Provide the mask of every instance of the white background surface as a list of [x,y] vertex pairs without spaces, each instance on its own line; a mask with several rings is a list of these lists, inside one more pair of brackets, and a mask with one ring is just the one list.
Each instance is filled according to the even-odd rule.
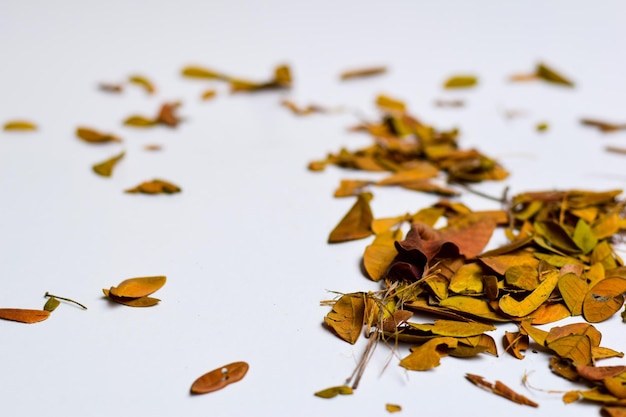
[[[4,1],[0,2],[0,121],[26,117],[41,125],[36,133],[0,133],[0,307],[41,308],[46,290],[87,303],[89,311],[62,304],[46,322],[30,325],[0,321],[0,409],[3,415],[150,416],[382,416],[387,402],[403,405],[402,415],[441,416],[459,415],[568,416],[599,415],[597,405],[562,405],[561,395],[527,391],[520,383],[524,371],[533,371],[531,383],[547,389],[571,389],[575,386],[549,373],[546,354],[529,354],[523,362],[505,355],[467,360],[447,358],[433,372],[405,373],[387,348],[380,345],[355,395],[326,401],[312,396],[315,391],[344,382],[364,347],[363,339],[353,347],[332,336],[320,326],[328,308],[318,306],[330,290],[347,292],[379,288],[359,274],[358,264],[366,240],[328,247],[325,238],[353,201],[331,198],[339,179],[366,176],[330,168],[324,173],[308,173],[305,164],[343,146],[355,148],[369,142],[369,138],[345,131],[359,120],[352,114],[298,118],[277,104],[285,96],[301,104],[343,105],[373,119],[378,117],[372,101],[382,92],[408,101],[412,114],[440,128],[460,127],[462,148],[475,146],[501,161],[513,173],[506,182],[481,185],[479,189],[498,195],[507,184],[513,193],[557,187],[601,190],[624,187],[623,156],[604,153],[605,144],[626,145],[626,132],[604,135],[578,124],[581,115],[626,122],[626,56],[623,52],[625,4],[618,1],[579,2],[325,1],[308,2],[274,1],[79,2]],[[295,81],[292,91],[230,96],[222,84],[217,99],[203,103],[198,96],[209,84],[180,78],[183,65],[200,64],[240,77],[264,80],[283,61],[291,65]],[[128,277],[165,274],[169,282],[155,295],[163,301],[156,307],[138,310],[106,302],[100,291]],[[217,393],[190,398],[188,387],[202,373],[236,360],[248,361],[251,370],[243,381]],[[174,130],[161,127],[143,131],[121,126],[121,121],[132,113],[152,115],[165,100],[182,100],[185,122]],[[436,198],[397,189],[377,190],[372,205],[376,217],[396,215],[432,204]],[[500,380],[540,403],[538,410],[516,405],[470,385],[462,376],[469,372]],[[575,90],[544,84],[508,84],[509,74],[530,71],[542,59],[577,82]],[[96,83],[121,81],[133,73],[145,74],[157,84],[158,94],[152,97],[131,86],[121,96],[98,92]],[[122,190],[156,176],[180,184],[184,192],[171,196],[127,195]],[[122,135],[124,145],[89,146],[73,136],[79,124]],[[375,64],[389,65],[388,75],[342,83],[337,78],[342,70]],[[450,93],[440,87],[445,78],[456,73],[476,73],[481,84],[471,91]],[[626,351],[620,315],[600,325],[606,347]],[[128,153],[109,180],[95,176],[90,167],[123,149]],[[435,98],[466,99],[466,107],[458,110],[435,108]],[[498,208],[487,200],[464,194],[462,201],[474,208]],[[524,118],[506,120],[504,109],[525,110]],[[164,151],[150,154],[141,148],[148,143],[162,143]],[[549,132],[536,133],[534,126],[544,120],[550,124]],[[493,336],[499,341],[504,330],[514,329],[504,325]]]

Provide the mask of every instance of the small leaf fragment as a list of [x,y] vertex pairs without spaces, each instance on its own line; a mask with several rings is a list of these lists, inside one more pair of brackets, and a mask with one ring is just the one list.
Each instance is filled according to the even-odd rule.
[[154,94],[156,90],[156,89],[154,85],[147,77],[140,75],[131,75],[128,79],[129,82],[133,84],[137,85],[141,87],[145,90],[147,94]]
[[0,308],[0,319],[25,323],[29,324],[39,322],[47,319],[50,315],[50,311],[44,310],[18,309],[14,308]]
[[58,300],[54,297],[50,297],[46,302],[43,308],[45,311],[52,312],[60,305],[60,301]]
[[374,76],[383,74],[387,72],[387,68],[384,66],[376,66],[372,67],[368,67],[364,68],[345,71],[340,74],[341,80],[347,80],[355,78],[360,78]]
[[191,394],[204,394],[216,391],[222,389],[228,385],[239,381],[244,378],[249,369],[249,365],[245,362],[234,362],[211,371],[203,375],[194,381],[190,389]]
[[180,187],[170,182],[158,179],[154,179],[150,181],[143,182],[135,187],[125,190],[126,193],[132,193],[155,194],[170,194],[177,193],[182,191]]
[[93,129],[85,127],[78,127],[76,130],[77,137],[88,143],[100,143],[117,142],[121,142],[121,139],[113,134],[103,133]]
[[474,87],[478,82],[477,77],[472,75],[457,75],[451,77],[446,80],[444,84],[444,88],[449,89]]
[[3,131],[34,131],[38,129],[37,125],[33,122],[25,120],[12,120],[5,123],[3,127]]
[[337,386],[324,389],[314,393],[315,396],[326,399],[332,398],[338,395],[353,395],[353,389],[346,385],[341,386]]
[[402,411],[402,407],[400,405],[388,403],[385,406],[386,411],[390,412],[388,413],[393,413]]
[[101,176],[110,177],[114,168],[119,161],[125,156],[125,152],[123,150],[121,153],[115,156],[93,166],[92,168],[95,173]]
[[124,120],[122,124],[129,126],[142,128],[154,126],[158,124],[158,121],[139,115],[133,115]]

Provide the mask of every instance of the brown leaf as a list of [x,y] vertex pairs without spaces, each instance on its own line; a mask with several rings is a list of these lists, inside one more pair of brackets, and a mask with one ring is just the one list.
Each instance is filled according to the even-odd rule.
[[17,309],[12,308],[0,308],[0,319],[25,323],[29,324],[39,322],[45,320],[49,317],[51,311],[43,310]]
[[518,359],[522,359],[525,357],[522,352],[528,350],[529,346],[529,339],[528,335],[523,334],[519,332],[511,332],[505,331],[505,334],[503,340],[504,347],[506,351]]
[[179,124],[181,119],[175,114],[176,111],[181,104],[178,102],[174,102],[172,103],[164,103],[161,107],[157,116],[155,120],[159,123],[164,124],[170,127],[175,127]]
[[626,366],[605,366],[601,367],[584,365],[577,365],[576,370],[580,376],[590,381],[599,381],[608,378],[616,376],[626,372]]
[[626,124],[618,124],[610,123],[598,120],[584,118],[579,121],[584,125],[594,127],[605,133],[619,131],[617,130],[622,130],[626,129]]
[[371,193],[362,193],[358,195],[357,200],[348,212],[331,232],[328,239],[328,243],[337,243],[364,238],[373,234],[371,227],[373,216],[369,203],[373,197]]
[[207,373],[195,380],[191,387],[190,392],[193,394],[204,394],[216,391],[222,389],[228,385],[239,381],[244,378],[250,366],[245,362],[235,362],[223,366]]

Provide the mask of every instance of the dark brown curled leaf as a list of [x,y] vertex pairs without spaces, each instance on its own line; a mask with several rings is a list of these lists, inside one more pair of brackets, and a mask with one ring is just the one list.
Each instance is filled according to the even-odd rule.
[[191,394],[205,394],[219,390],[233,383],[240,381],[246,374],[248,372],[249,366],[246,362],[234,362],[206,373],[194,381],[190,389]]

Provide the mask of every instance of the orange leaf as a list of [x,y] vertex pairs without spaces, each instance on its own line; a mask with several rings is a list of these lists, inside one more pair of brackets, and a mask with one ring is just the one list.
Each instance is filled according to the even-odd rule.
[[0,319],[30,324],[38,322],[45,320],[49,317],[50,313],[49,311],[43,310],[17,309],[13,308],[0,308]]
[[233,383],[240,381],[246,374],[248,372],[249,366],[246,362],[234,362],[209,372],[196,379],[192,385],[190,390],[192,394],[203,394],[213,392],[221,389]]
[[123,281],[116,287],[111,287],[110,293],[117,297],[136,298],[147,296],[153,293],[159,289],[166,283],[166,276],[152,276],[148,277],[131,278]]
[[583,315],[587,321],[594,323],[603,321],[609,318],[619,310],[624,303],[624,297],[623,295],[626,291],[626,279],[618,277],[608,277],[595,284],[588,292],[585,297],[583,303]]

